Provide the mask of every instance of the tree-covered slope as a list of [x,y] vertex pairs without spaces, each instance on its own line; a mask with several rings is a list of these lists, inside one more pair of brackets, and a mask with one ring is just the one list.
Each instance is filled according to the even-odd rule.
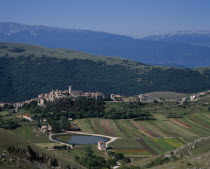
[[185,69],[171,68],[157,67],[146,65],[136,62],[115,57],[97,56],[71,50],[59,49],[51,49],[37,46],[12,43],[0,43],[0,102],[14,102],[37,97],[38,94],[48,92],[54,89],[64,89],[71,85],[77,90],[90,91],[99,91],[105,94],[109,94],[113,93],[125,95],[133,95],[157,91],[169,91],[191,93],[209,89],[210,87],[210,71],[208,68],[194,69]]

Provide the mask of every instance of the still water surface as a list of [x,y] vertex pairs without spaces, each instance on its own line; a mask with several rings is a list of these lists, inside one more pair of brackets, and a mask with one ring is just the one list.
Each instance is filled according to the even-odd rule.
[[59,141],[70,144],[96,144],[99,142],[97,141],[102,141],[106,142],[109,141],[109,138],[97,136],[84,135],[80,135],[72,134],[71,135],[67,134],[68,135],[57,135],[53,136],[53,139]]

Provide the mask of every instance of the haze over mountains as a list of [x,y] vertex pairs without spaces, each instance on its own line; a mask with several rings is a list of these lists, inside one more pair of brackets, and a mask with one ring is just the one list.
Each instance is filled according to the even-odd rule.
[[154,65],[163,65],[177,67],[186,67],[190,68],[210,66],[210,48],[209,46],[210,32],[185,32],[174,34],[146,37],[142,39],[137,39],[127,36],[113,34],[86,30],[68,29],[58,28],[43,26],[34,26],[8,22],[0,22],[0,41],[5,42],[17,42],[40,45],[52,48],[65,48],[77,50],[94,54],[120,57]]
[[177,32],[171,33],[159,35],[153,35],[145,37],[142,39],[148,40],[159,41],[168,42],[181,43],[185,43],[195,45],[205,46],[210,47],[210,31],[179,31]]

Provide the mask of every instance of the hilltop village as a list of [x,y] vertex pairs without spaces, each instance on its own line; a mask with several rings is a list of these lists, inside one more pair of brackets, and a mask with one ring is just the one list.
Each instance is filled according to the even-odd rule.
[[98,92],[88,92],[76,91],[72,90],[72,86],[69,86],[68,90],[54,90],[49,93],[45,94],[42,94],[38,95],[37,102],[39,106],[44,106],[45,103],[50,101],[52,102],[56,100],[57,99],[70,98],[74,99],[80,96],[82,96],[88,98],[95,98],[96,100],[101,99],[105,98],[104,97],[104,95],[102,93]]
[[[197,101],[201,98],[206,95],[207,95],[208,98],[209,96],[210,91],[202,92],[192,95],[187,98],[188,97],[181,98],[180,100],[176,99],[170,99],[156,98],[151,96],[147,94],[141,94],[137,96],[133,97],[138,100],[129,100],[129,98],[126,98],[120,95],[112,94],[107,98],[103,93],[99,92],[89,92],[77,91],[72,89],[72,86],[68,86],[68,90],[53,90],[49,93],[39,94],[37,98],[32,99],[17,103],[10,104],[8,103],[2,103],[1,102],[0,107],[7,109],[11,109],[6,107],[11,106],[14,108],[14,112],[18,112],[25,105],[30,104],[34,102],[39,106],[45,108],[47,103],[53,103],[60,100],[65,99],[69,99],[75,102],[79,97],[83,97],[87,99],[93,99],[97,101],[107,101],[112,103],[116,102],[125,102],[130,103],[138,101],[140,103],[159,103],[170,102],[174,104],[176,102],[176,104],[181,105],[185,102],[188,101]],[[148,120],[152,120],[153,119],[151,115],[149,114],[147,115],[143,114],[144,118],[138,117],[142,115],[141,114],[137,113],[135,113],[131,116],[124,115],[122,111],[119,112],[123,115],[118,114],[118,118],[135,118],[143,120],[147,119]],[[16,116],[16,117],[24,119],[30,121],[34,121],[34,118],[29,114],[21,114]],[[52,126],[46,125],[43,126],[41,126],[40,131],[44,132],[45,133],[50,131]],[[68,130],[79,130],[79,128],[73,123],[69,123],[71,127],[66,126]],[[117,112],[113,112],[112,108],[109,113],[113,114],[112,115],[108,115],[104,118],[116,118],[115,115],[111,116]],[[73,117],[77,114],[71,114],[70,118],[69,116],[67,120],[67,121],[71,121],[75,118]],[[40,119],[44,122],[47,122],[46,118],[44,118]],[[100,102],[99,104],[99,108],[101,106],[101,108],[104,109]],[[98,117],[102,117],[97,115],[97,113],[93,116]],[[97,104],[99,103],[89,103],[92,104]],[[206,104],[203,101],[202,104]],[[89,111],[91,112],[93,110],[88,110]],[[98,110],[101,111],[105,111],[103,110]]]
[[[24,105],[24,104],[29,103],[33,101],[37,101],[37,104],[40,106],[44,106],[46,102],[52,102],[56,100],[66,98],[70,98],[73,100],[79,97],[93,98],[97,100],[100,99],[104,99],[105,97],[103,93],[99,92],[87,92],[72,90],[72,86],[70,86],[69,85],[68,90],[52,90],[51,92],[43,94],[38,95],[38,97],[36,98],[24,101],[23,102],[13,103],[13,105],[17,110]],[[123,96],[115,94],[111,94],[110,97],[110,101],[123,101]]]
[[[70,98],[73,100],[74,100],[78,97],[94,98],[95,100],[105,99],[105,95],[103,93],[99,92],[86,92],[73,90],[72,86],[70,86],[69,85],[68,90],[52,90],[51,92],[43,94],[38,95],[38,97],[33,99],[28,100],[16,103],[13,103],[13,105],[16,109],[16,111],[24,105],[24,104],[29,103],[33,101],[37,101],[37,104],[40,106],[44,106],[46,102],[52,102],[56,100],[66,98]],[[206,95],[208,93],[210,93],[210,91],[205,91],[207,92],[202,92],[189,96],[189,98],[184,97],[179,100],[177,99],[165,99],[157,98],[150,96],[146,94],[141,94],[136,96],[136,98],[138,98],[140,102],[143,102],[148,103],[156,101],[160,102],[165,101],[172,101],[172,102],[176,101],[180,103],[182,103],[188,100],[189,101],[197,101],[199,97]],[[127,102],[131,101],[123,96],[115,94],[110,94],[112,95],[108,96],[108,100],[106,101],[121,102]],[[6,103],[1,103],[2,105]]]

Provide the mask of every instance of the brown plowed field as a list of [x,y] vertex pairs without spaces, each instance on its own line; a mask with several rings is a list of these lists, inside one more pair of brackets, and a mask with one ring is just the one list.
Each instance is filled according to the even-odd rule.
[[142,150],[132,149],[134,150],[130,149],[112,149],[115,151],[132,151],[136,152],[134,151],[139,152],[144,152],[146,150]]
[[139,123],[135,121],[131,120],[132,125],[133,124],[138,128],[146,133],[148,133],[148,135],[151,135],[153,137],[160,137],[160,136],[147,129]]
[[189,125],[184,123],[182,120],[170,118],[172,119],[169,120],[179,125],[180,126],[187,128],[193,127]]
[[140,139],[137,139],[138,143],[142,145],[144,148],[146,150],[152,154],[153,155],[157,155],[158,153],[145,143],[144,140]]

